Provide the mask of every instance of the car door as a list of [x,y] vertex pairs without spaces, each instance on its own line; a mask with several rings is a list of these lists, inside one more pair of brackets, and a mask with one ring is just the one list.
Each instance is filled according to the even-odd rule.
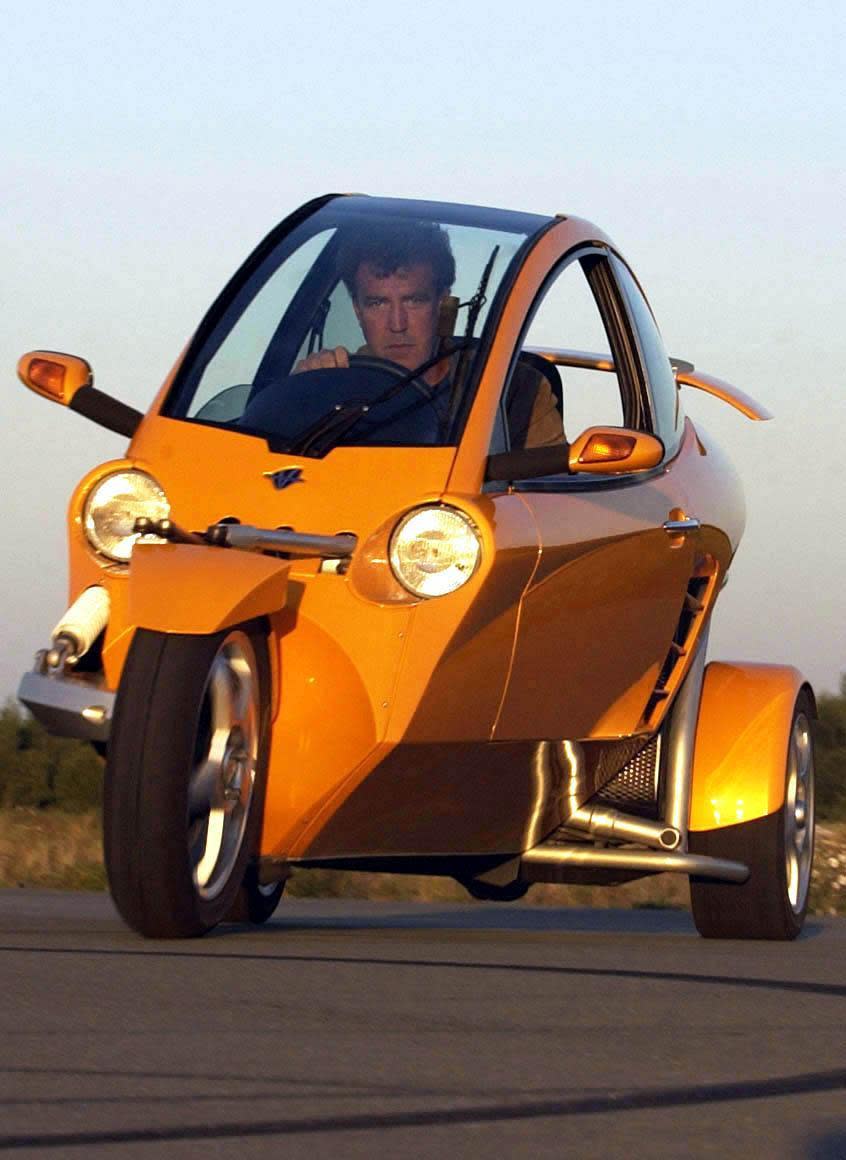
[[[648,348],[654,360],[658,332],[640,335],[635,312],[620,284],[611,251],[594,245],[570,254],[552,270],[530,311],[517,349],[552,360],[561,349],[605,355],[582,360],[590,366],[561,366],[562,436],[571,442],[588,426],[609,425],[656,433],[665,443],[664,461],[656,469],[613,475],[567,475],[526,480],[513,484],[537,526],[541,547],[540,561],[522,600],[511,670],[494,733],[495,739],[616,737],[648,729],[662,696],[661,677],[679,644],[674,642],[696,568],[696,531],[678,534],[664,524],[685,517],[684,473],[674,468],[683,433],[667,354],[658,352],[658,378],[662,357],[669,380],[652,383],[643,352]],[[526,430],[514,430],[516,376],[513,371],[502,398],[500,425],[512,446],[527,438]],[[667,381],[674,396],[668,406]]]

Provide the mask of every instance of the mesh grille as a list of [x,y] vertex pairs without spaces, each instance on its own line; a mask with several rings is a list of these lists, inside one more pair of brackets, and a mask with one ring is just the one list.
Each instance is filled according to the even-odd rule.
[[623,808],[635,806],[655,806],[657,798],[657,779],[658,735],[626,763],[616,776],[600,791],[593,800],[605,804]]
[[632,737],[610,744],[604,743],[597,756],[594,768],[594,785],[604,792],[609,783],[613,783],[628,766],[636,759],[643,746],[642,737]]

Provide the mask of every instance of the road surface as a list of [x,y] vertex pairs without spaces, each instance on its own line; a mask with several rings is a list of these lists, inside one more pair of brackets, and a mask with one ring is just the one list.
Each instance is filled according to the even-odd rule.
[[105,895],[0,890],[0,1153],[49,1157],[303,1157],[380,1157],[797,1157],[846,1160],[846,921],[816,919],[796,944],[704,942],[684,912],[556,909],[522,904],[423,905],[285,899],[265,928],[223,927],[201,941],[146,942],[123,928]]

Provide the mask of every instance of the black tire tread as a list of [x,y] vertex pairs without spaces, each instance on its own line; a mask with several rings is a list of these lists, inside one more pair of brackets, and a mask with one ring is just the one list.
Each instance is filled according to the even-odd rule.
[[[135,930],[149,937],[170,938],[199,936],[225,918],[241,886],[241,879],[257,838],[263,804],[266,763],[267,707],[262,698],[260,733],[262,752],[243,850],[232,883],[214,900],[202,900],[193,888],[186,832],[175,820],[186,816],[187,770],[191,767],[200,702],[210,664],[226,633],[208,636],[169,634],[139,629],[131,646],[122,677],[111,734],[104,790],[104,855],[112,895],[121,917]],[[252,638],[263,687],[267,687],[268,664],[263,636],[246,624],[244,630],[253,630]]]
[[146,737],[151,703],[166,638],[164,634],[138,629],[122,673],[121,688],[133,690],[131,695],[117,698],[111,729],[111,738],[104,777],[103,810],[104,859],[113,900],[124,921],[136,930],[143,925],[143,909],[139,878],[140,863],[131,853],[131,836],[137,832],[143,751],[140,746],[121,747],[120,760],[124,763],[122,773],[117,775],[117,737]]

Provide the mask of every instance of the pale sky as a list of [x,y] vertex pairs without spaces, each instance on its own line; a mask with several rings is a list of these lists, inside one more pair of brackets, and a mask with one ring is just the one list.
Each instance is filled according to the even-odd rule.
[[92,362],[98,387],[144,410],[214,296],[260,238],[299,203],[328,190],[452,200],[587,217],[608,231],[631,262],[651,300],[669,351],[739,385],[775,413],[774,422],[755,425],[716,401],[686,391],[685,408],[718,438],[741,472],[747,488],[748,528],[714,618],[709,657],[796,663],[820,690],[835,690],[846,667],[844,481],[840,441],[846,434],[846,22],[842,0],[686,3],[447,2],[269,2],[164,4],[161,0],[65,3],[0,3],[4,33],[0,87],[0,365],[4,370],[0,459],[5,546],[0,561],[5,616],[0,653],[0,701],[11,693],[67,604],[64,511],[73,485],[94,463],[122,454],[126,441],[29,393],[14,377],[18,355],[37,347],[78,353]]

